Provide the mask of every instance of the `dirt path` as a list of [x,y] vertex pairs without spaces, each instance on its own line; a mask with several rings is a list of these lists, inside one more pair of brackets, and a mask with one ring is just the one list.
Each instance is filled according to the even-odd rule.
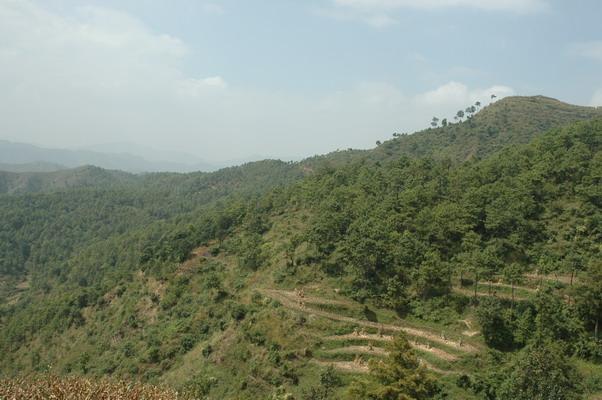
[[433,347],[429,345],[420,343],[414,341],[410,341],[410,345],[415,348],[421,351],[429,353],[441,359],[448,361],[455,361],[459,358],[452,354],[438,348]]
[[279,290],[273,289],[269,292],[277,293],[292,299],[295,298],[308,304],[328,305],[350,306],[354,304],[349,301],[331,299],[319,298],[321,297],[308,296],[300,297],[293,291]]
[[422,359],[419,359],[420,364],[431,371],[438,373],[442,375],[449,375],[455,373],[452,371],[446,371],[438,368],[434,366],[426,361]]
[[473,330],[472,325],[469,320],[459,320],[459,321],[464,323],[468,329],[462,332],[462,334],[469,337],[473,337],[479,334],[481,332],[477,330]]
[[[479,286],[487,286],[491,285],[493,287],[502,287],[512,289],[512,285],[503,283],[495,282],[491,282],[486,281],[482,282],[479,282]],[[528,287],[515,285],[514,288],[516,290],[521,290],[534,293],[537,292],[537,289]]]
[[312,360],[313,363],[324,366],[331,366],[340,371],[356,373],[360,373],[364,374],[370,372],[367,363],[363,362],[364,363],[349,361],[326,361]]
[[326,337],[323,339],[330,340],[362,340],[381,341],[388,342],[392,340],[394,336],[386,335],[369,334],[367,333],[359,334],[355,334],[351,334],[341,335],[335,335]]
[[[369,373],[369,368],[367,362],[362,360],[356,361],[326,361],[312,360],[313,363],[323,366],[331,366],[340,371],[354,373],[366,374]],[[440,369],[425,361],[426,360],[419,359],[420,364],[431,371],[435,372],[442,375],[449,375],[454,372],[449,371],[445,371]]]
[[[550,281],[561,282],[566,284],[570,284],[571,280],[570,275],[569,276],[563,275],[545,275],[529,274],[525,274],[524,276],[529,279],[536,280],[538,280],[537,281],[542,279],[546,281]],[[579,279],[576,275],[573,279],[573,283],[576,283]]]
[[[495,297],[502,298],[507,300],[511,300],[512,298],[511,294],[497,292],[491,295],[485,292],[477,292],[477,297]],[[474,290],[457,287],[453,287],[452,290],[457,293],[472,297],[474,296]],[[528,300],[529,298],[515,294],[514,300],[523,301]]]
[[324,351],[327,353],[331,353],[338,354],[336,353],[353,354],[370,354],[382,356],[386,356],[390,353],[384,349],[379,347],[363,346],[348,346]]
[[346,322],[361,326],[397,332],[402,331],[412,336],[420,337],[439,344],[450,347],[463,352],[476,352],[477,348],[469,344],[446,339],[434,333],[419,329],[389,324],[383,324],[345,316],[325,311],[307,308],[298,297],[294,297],[294,293],[267,289],[260,289],[263,293],[281,302],[285,307],[313,315],[322,317],[337,321]]
[[[367,340],[381,342],[389,342],[393,340],[393,336],[386,335],[364,334],[348,334],[346,335],[339,335],[326,337],[325,340]],[[438,348],[433,347],[427,344],[421,343],[414,341],[409,341],[410,345],[414,348],[424,352],[427,352],[441,359],[448,361],[454,361],[459,358],[455,355],[447,352]],[[367,348],[370,346],[349,346],[347,348],[356,348],[363,347]],[[386,355],[386,350],[377,347],[373,347],[374,350],[378,349],[377,353],[382,349]]]

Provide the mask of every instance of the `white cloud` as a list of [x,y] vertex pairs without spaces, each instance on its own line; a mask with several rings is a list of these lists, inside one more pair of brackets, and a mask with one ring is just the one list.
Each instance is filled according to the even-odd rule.
[[222,77],[218,76],[215,76],[211,77],[205,78],[200,81],[203,85],[217,87],[224,88],[226,87],[226,83]]
[[416,97],[418,102],[425,105],[438,105],[456,103],[468,97],[468,88],[463,84],[453,81],[427,92]]
[[225,13],[224,7],[222,5],[215,3],[206,3],[202,5],[202,7],[203,11],[209,14],[217,15],[221,15]]
[[453,105],[457,106],[468,105],[478,101],[482,103],[488,102],[491,98],[491,95],[495,95],[497,100],[514,94],[514,90],[508,86],[497,85],[482,89],[475,89],[471,90],[465,85],[461,83],[452,81],[441,86],[435,89],[416,96],[416,100],[418,104],[426,106],[442,106]]
[[330,6],[321,10],[322,15],[332,17],[336,19],[353,20],[361,21],[378,28],[384,28],[397,23],[395,13],[402,9],[432,10],[454,8],[469,8],[490,11],[510,12],[520,14],[529,14],[544,10],[548,7],[546,0],[330,0]]
[[83,89],[94,92],[102,92],[119,90],[134,86],[147,87],[176,78],[181,59],[188,53],[188,49],[181,40],[169,35],[152,33],[141,22],[126,14],[96,7],[79,8],[77,18],[67,18],[50,13],[28,1],[9,1],[0,3],[0,39],[0,63],[3,67],[1,79],[9,90],[17,90],[22,96],[26,94],[60,98],[63,91],[68,94],[70,89]]
[[320,110],[329,111],[339,111],[343,112],[349,106],[355,109],[361,108],[365,111],[372,110],[376,110],[380,112],[386,110],[398,110],[407,104],[408,98],[399,89],[392,85],[380,82],[363,82],[348,90],[341,91],[321,97],[318,106]]
[[395,9],[404,8],[427,9],[452,8],[473,8],[491,11],[507,11],[519,13],[529,13],[539,11],[547,7],[547,3],[543,0],[334,0],[336,5],[364,9]]
[[184,96],[197,97],[209,94],[209,91],[214,90],[222,90],[227,88],[227,83],[221,76],[214,76],[213,77],[201,78],[200,79],[192,78],[181,79],[179,82],[178,89],[179,94]]
[[577,43],[573,44],[570,48],[574,54],[599,61],[602,61],[602,41],[591,41],[589,42],[585,42]]
[[380,14],[376,15],[372,15],[367,17],[366,20],[367,23],[377,28],[384,28],[393,25],[397,24],[397,21],[393,18],[384,14]]
[[412,131],[426,126],[432,115],[445,116],[473,103],[475,99],[486,99],[492,91],[501,96],[513,91],[502,86],[478,90],[454,81],[420,95],[407,94],[397,86],[377,81],[360,83],[345,90],[317,95],[301,95],[241,88],[227,82],[218,72],[186,74],[181,66],[191,51],[179,38],[151,31],[140,21],[126,14],[100,8],[81,8],[76,16],[70,18],[51,13],[31,2],[5,0],[0,2],[0,123],[2,138],[58,147],[73,147],[112,142],[136,142],[162,149],[191,151],[201,158],[221,160],[260,154],[267,156],[300,156],[326,152],[341,147],[367,148],[396,131]]
[[590,103],[591,106],[600,107],[602,107],[602,89],[598,89],[593,95],[591,100]]
[[312,10],[319,16],[330,18],[339,21],[358,21],[379,29],[385,28],[398,23],[396,19],[383,12],[372,12],[368,13],[361,11],[336,7],[319,7]]

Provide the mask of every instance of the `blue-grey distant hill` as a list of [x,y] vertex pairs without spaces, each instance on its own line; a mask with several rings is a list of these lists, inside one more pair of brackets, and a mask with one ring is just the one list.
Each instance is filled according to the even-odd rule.
[[66,168],[74,168],[88,165],[92,165],[106,169],[119,170],[135,173],[150,172],[161,172],[165,171],[176,172],[211,171],[218,169],[220,167],[194,159],[189,160],[183,159],[182,162],[178,162],[150,159],[126,152],[110,152],[86,150],[54,149],[41,147],[29,144],[4,141],[0,141],[0,170],[15,172],[51,172]]
[[38,162],[20,163],[16,164],[0,162],[0,171],[8,172],[21,173],[46,172],[54,172],[63,170],[68,168],[64,166],[58,164],[46,162]]

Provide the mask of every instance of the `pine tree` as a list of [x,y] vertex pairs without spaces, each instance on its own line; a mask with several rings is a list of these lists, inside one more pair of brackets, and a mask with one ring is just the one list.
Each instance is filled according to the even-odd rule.
[[357,381],[352,384],[350,391],[352,398],[361,399],[388,400],[414,400],[431,399],[440,392],[440,388],[434,378],[429,375],[426,369],[420,362],[412,350],[410,345],[404,334],[400,334],[392,342],[389,349],[389,356],[383,360],[371,360],[369,365],[371,378],[367,381]]
[[581,398],[579,384],[582,380],[571,361],[564,356],[560,347],[547,341],[541,341],[529,346],[522,351],[511,364],[505,374],[506,378],[498,389],[497,398],[502,399],[527,400],[567,400]]

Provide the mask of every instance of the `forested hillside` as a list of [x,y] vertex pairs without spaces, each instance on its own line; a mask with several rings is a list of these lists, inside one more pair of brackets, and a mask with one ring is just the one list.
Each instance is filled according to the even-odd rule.
[[105,170],[98,167],[90,166],[67,170],[61,170],[49,172],[20,172],[0,171],[0,193],[5,194],[50,192],[69,189],[73,187],[78,187],[82,188],[89,187],[101,189],[107,189],[116,186],[125,186],[135,184],[135,176],[126,172]]
[[153,174],[140,176],[94,169],[5,177],[4,193],[0,198],[0,273],[2,277],[0,319],[0,373],[5,377],[35,372],[121,378],[168,385],[193,398],[338,399],[442,398],[465,399],[576,399],[602,393],[602,343],[598,337],[602,308],[602,120],[592,119],[600,110],[570,106],[547,98],[507,98],[485,108],[466,121],[395,138],[370,151],[344,151],[295,163],[267,161],[207,174]]
[[[23,174],[5,173],[12,181],[5,183],[15,195],[0,195],[0,213],[3,217],[0,223],[0,293],[4,296],[19,290],[16,285],[27,275],[33,285],[48,285],[45,278],[51,269],[64,274],[63,267],[70,258],[99,241],[107,241],[113,243],[121,237],[136,232],[150,241],[164,236],[177,235],[188,228],[190,221],[208,217],[203,211],[223,199],[238,197],[243,199],[300,179],[303,173],[297,166],[279,161],[265,161],[224,169],[212,174],[203,173],[187,174],[161,173],[138,176],[118,171],[107,171],[93,166],[50,173]],[[170,255],[173,259],[186,257],[190,249],[189,244],[180,249],[181,255]]]
[[107,170],[93,166],[88,166],[49,172],[32,172],[20,173],[4,171],[0,171],[0,194],[16,194],[57,192],[73,189],[89,188],[94,189],[125,189],[133,191],[139,191],[170,188],[180,190],[202,192],[213,191],[223,194],[225,190],[229,192],[250,189],[255,192],[259,192],[277,185],[291,182],[303,176],[301,169],[293,164],[274,160],[264,160],[264,161],[248,163],[241,166],[227,168],[211,173],[198,172],[186,174],[176,173],[150,173],[138,175],[116,170]]

